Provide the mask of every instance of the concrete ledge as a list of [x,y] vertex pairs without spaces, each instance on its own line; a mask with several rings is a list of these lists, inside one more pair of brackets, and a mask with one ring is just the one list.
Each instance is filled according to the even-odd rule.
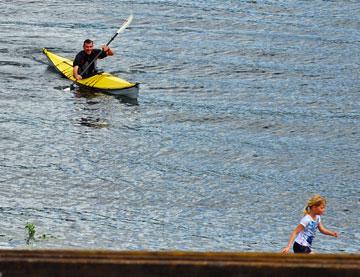
[[215,253],[179,252],[105,251],[71,250],[0,250],[0,277],[13,276],[133,276],[139,277],[144,276],[227,276],[310,276],[310,274],[319,274],[329,276],[360,276],[360,254],[345,254],[285,255],[269,253]]

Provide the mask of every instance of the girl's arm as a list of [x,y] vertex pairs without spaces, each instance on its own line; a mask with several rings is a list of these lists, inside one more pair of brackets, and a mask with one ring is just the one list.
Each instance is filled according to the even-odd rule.
[[335,236],[333,237],[338,237],[338,233],[337,232],[333,232],[325,228],[321,222],[318,224],[318,228],[320,232],[326,235]]
[[300,224],[293,230],[293,231],[290,236],[287,246],[284,248],[283,248],[281,252],[284,253],[288,253],[290,249],[290,248],[299,232],[303,231],[304,230],[304,226]]

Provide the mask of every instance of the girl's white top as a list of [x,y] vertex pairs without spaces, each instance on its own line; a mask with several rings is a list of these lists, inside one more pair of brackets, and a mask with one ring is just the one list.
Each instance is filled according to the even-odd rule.
[[315,221],[314,221],[310,215],[306,215],[301,219],[300,224],[304,226],[304,230],[300,232],[299,233],[294,241],[303,246],[311,247],[313,239],[314,239],[316,231],[318,228],[318,226],[321,221],[321,219],[319,215],[317,215]]

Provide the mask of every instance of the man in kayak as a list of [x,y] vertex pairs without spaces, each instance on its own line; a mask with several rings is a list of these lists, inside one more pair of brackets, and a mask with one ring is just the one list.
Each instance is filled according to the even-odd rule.
[[[95,59],[102,59],[108,56],[112,56],[114,54],[112,50],[106,45],[102,45],[102,49],[93,49],[93,41],[89,39],[86,39],[83,44],[83,50],[77,54],[73,63],[73,76],[78,80],[89,77],[96,74],[96,61],[92,62]],[[90,62],[92,64],[89,66]]]

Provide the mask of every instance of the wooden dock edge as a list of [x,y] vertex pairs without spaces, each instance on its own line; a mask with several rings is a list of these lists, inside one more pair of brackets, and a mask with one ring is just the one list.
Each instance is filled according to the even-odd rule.
[[297,276],[310,276],[310,274],[319,274],[329,276],[360,276],[360,254],[329,254],[297,255],[291,254],[285,255],[274,253],[239,253],[217,252],[200,252],[124,251],[88,250],[0,250],[0,277],[13,276],[121,276],[169,276],[173,277],[180,276]]

